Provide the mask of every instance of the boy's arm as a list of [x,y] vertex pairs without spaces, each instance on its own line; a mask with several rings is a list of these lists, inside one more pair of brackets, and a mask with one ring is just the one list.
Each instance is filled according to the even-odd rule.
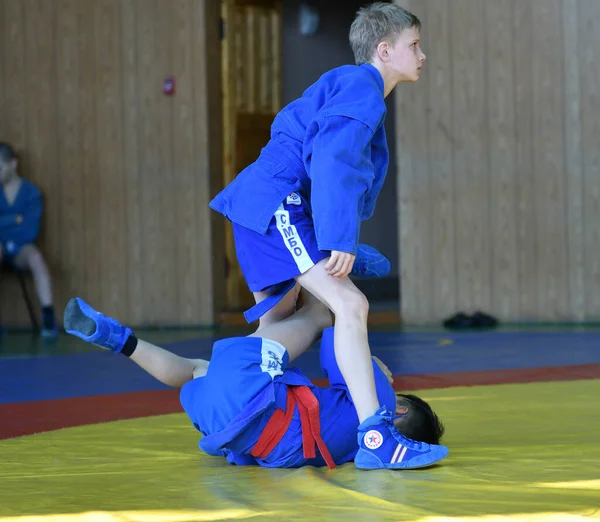
[[[334,349],[334,326],[323,331],[320,348],[320,353],[321,369],[323,373],[328,379],[332,388],[341,388],[347,390],[347,386],[339,368],[336,359]],[[394,390],[388,377],[377,362],[376,358],[372,358],[376,390],[380,405],[385,405],[388,410],[394,412],[396,407],[396,398]]]
[[9,229],[13,228],[19,224],[19,219],[18,221],[19,214],[15,213],[8,213],[0,215],[0,230]]
[[42,214],[42,200],[41,193],[34,186],[29,186],[25,201],[22,205],[19,206],[18,212],[0,216],[0,230],[10,230],[12,234],[17,233],[20,235],[18,242],[22,244],[33,243],[37,238],[39,233]]
[[19,233],[21,234],[21,240],[23,244],[34,242],[37,238],[39,233],[42,214],[42,200],[41,193],[35,188],[29,193],[22,211],[22,221],[18,226]]
[[374,133],[370,127],[357,119],[337,115],[324,118],[319,122],[319,130],[314,137],[310,173],[312,186],[311,193],[311,204],[318,248],[325,251],[340,251],[356,254],[360,230],[361,217],[366,195],[372,186],[374,178],[374,169],[371,160],[371,142]]

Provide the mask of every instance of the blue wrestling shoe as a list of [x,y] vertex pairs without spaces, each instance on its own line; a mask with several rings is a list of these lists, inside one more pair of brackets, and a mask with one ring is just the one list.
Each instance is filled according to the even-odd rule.
[[368,418],[358,427],[358,437],[359,449],[355,459],[355,466],[360,469],[368,470],[375,469],[414,469],[427,467],[444,459],[449,454],[448,447],[417,442],[403,436],[396,430],[393,424],[393,415],[382,407],[376,414]]
[[122,351],[125,344],[129,338],[133,333],[131,329],[122,325],[117,321],[98,312],[80,298],[72,298],[67,305],[64,312],[64,327],[66,332],[79,338],[87,342],[112,351],[118,353]]
[[379,278],[387,276],[390,272],[391,268],[391,262],[382,254],[376,249],[370,246],[362,244],[359,244],[357,250],[355,261],[350,275],[362,278]]

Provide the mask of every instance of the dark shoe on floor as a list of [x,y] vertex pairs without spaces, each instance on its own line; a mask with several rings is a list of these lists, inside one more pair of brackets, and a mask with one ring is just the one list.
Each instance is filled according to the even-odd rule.
[[494,317],[479,311],[472,315],[472,327],[482,329],[489,329],[494,328],[498,326],[498,320]]
[[463,330],[468,329],[472,327],[472,318],[464,313],[460,312],[451,317],[447,319],[443,322],[443,326],[448,329],[455,330]]

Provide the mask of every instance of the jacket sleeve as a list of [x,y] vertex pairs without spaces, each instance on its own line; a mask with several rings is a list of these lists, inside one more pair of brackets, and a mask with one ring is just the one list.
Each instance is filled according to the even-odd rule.
[[0,231],[7,229],[11,229],[18,225],[16,221],[18,213],[8,213],[6,214],[0,215]]
[[365,197],[373,183],[374,169],[371,160],[371,142],[374,133],[371,127],[356,119],[340,115],[330,115],[321,120],[313,141],[310,171],[311,185],[311,204],[318,247],[324,251],[336,250],[356,254]]
[[41,193],[36,188],[32,187],[28,194],[22,210],[23,221],[19,224],[17,229],[20,235],[19,240],[22,244],[33,243],[37,238],[39,233],[42,214],[42,200]]

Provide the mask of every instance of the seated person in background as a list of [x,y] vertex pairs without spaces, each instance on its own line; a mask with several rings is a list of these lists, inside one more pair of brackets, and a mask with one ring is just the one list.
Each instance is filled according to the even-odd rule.
[[42,336],[52,338],[57,336],[58,331],[53,304],[50,274],[46,263],[34,243],[38,237],[42,212],[42,197],[37,187],[18,174],[18,162],[13,147],[8,143],[0,142],[0,219],[0,259],[2,263],[10,265],[22,270],[29,269],[32,273],[37,293],[42,309]]

